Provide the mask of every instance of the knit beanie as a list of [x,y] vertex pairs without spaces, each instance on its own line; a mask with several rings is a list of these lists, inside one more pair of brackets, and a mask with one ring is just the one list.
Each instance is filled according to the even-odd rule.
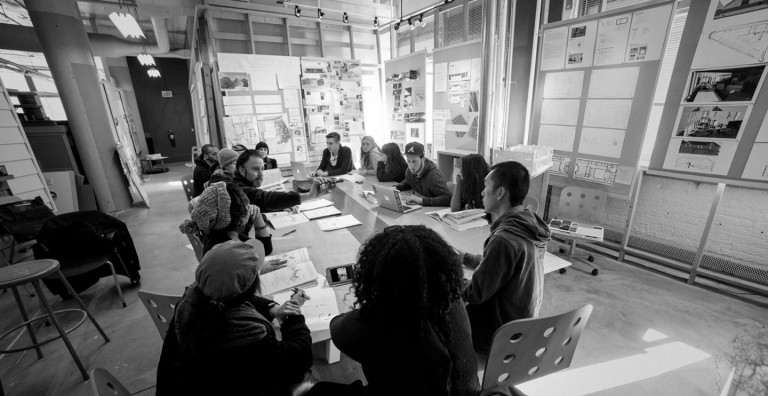
[[207,188],[203,192],[198,198],[197,204],[191,214],[191,220],[185,220],[179,227],[182,232],[188,234],[199,232],[207,232],[227,227],[231,221],[230,209],[231,203],[231,199],[226,187],[226,182],[218,182],[212,184]]
[[255,151],[256,149],[257,151],[262,148],[264,148],[266,149],[268,154],[269,154],[269,147],[267,143],[265,142],[258,142],[255,147]]
[[239,155],[238,153],[230,149],[224,148],[218,151],[218,162],[221,169],[225,169],[227,166],[235,163]]
[[250,244],[239,241],[228,241],[215,246],[205,254],[195,273],[195,280],[200,290],[209,298],[221,303],[225,303],[232,299],[241,295],[249,289],[257,278],[259,270],[259,263],[264,260],[263,253],[259,252]]

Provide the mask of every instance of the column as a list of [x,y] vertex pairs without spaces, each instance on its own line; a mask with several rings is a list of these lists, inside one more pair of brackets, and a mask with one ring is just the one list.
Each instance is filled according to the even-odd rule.
[[105,212],[114,212],[130,208],[131,200],[126,179],[122,171],[111,130],[112,122],[98,79],[87,35],[76,4],[73,0],[25,0],[27,9],[62,101],[87,179],[93,187],[99,209]]

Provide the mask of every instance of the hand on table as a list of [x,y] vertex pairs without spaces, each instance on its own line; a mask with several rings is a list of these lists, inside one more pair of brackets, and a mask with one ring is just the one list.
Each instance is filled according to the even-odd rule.
[[266,274],[273,271],[286,267],[287,260],[274,259],[272,260],[265,261],[264,265],[259,270],[260,275]]
[[276,305],[269,309],[270,314],[277,318],[281,322],[285,320],[287,316],[302,315],[301,311],[300,306],[297,302],[292,300],[289,300],[281,305]]
[[299,205],[286,209],[285,211],[290,213],[293,214],[298,214],[300,211],[300,207]]
[[328,176],[328,172],[323,171],[319,170],[318,169],[315,173],[315,176],[319,177],[323,177]]
[[423,198],[413,195],[410,196],[406,198],[406,203],[409,204],[413,204],[422,205],[423,203]]

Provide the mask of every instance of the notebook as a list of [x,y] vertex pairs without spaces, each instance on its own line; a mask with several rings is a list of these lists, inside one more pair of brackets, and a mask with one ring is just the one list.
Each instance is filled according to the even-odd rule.
[[327,200],[322,198],[302,203],[299,208],[301,212],[308,211],[328,206],[332,206],[333,202]]
[[293,214],[286,212],[279,212],[275,213],[266,213],[265,216],[267,220],[274,229],[280,229],[284,228],[298,225],[309,221],[309,219],[301,213],[297,214]]
[[351,227],[351,226],[362,225],[353,215],[344,215],[346,216],[341,216],[323,219],[318,221],[318,225],[322,231],[331,231],[339,229]]
[[305,216],[309,220],[313,220],[328,217],[334,216],[341,215],[341,212],[336,208],[332,206],[328,206],[320,208],[302,212],[301,215]]

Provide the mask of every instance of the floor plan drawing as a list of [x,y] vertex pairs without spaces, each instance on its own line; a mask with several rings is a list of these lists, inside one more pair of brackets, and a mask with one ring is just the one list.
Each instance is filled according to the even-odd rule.
[[609,162],[579,158],[577,157],[574,174],[574,179],[583,180],[589,182],[609,185],[613,185],[618,171],[618,164]]

